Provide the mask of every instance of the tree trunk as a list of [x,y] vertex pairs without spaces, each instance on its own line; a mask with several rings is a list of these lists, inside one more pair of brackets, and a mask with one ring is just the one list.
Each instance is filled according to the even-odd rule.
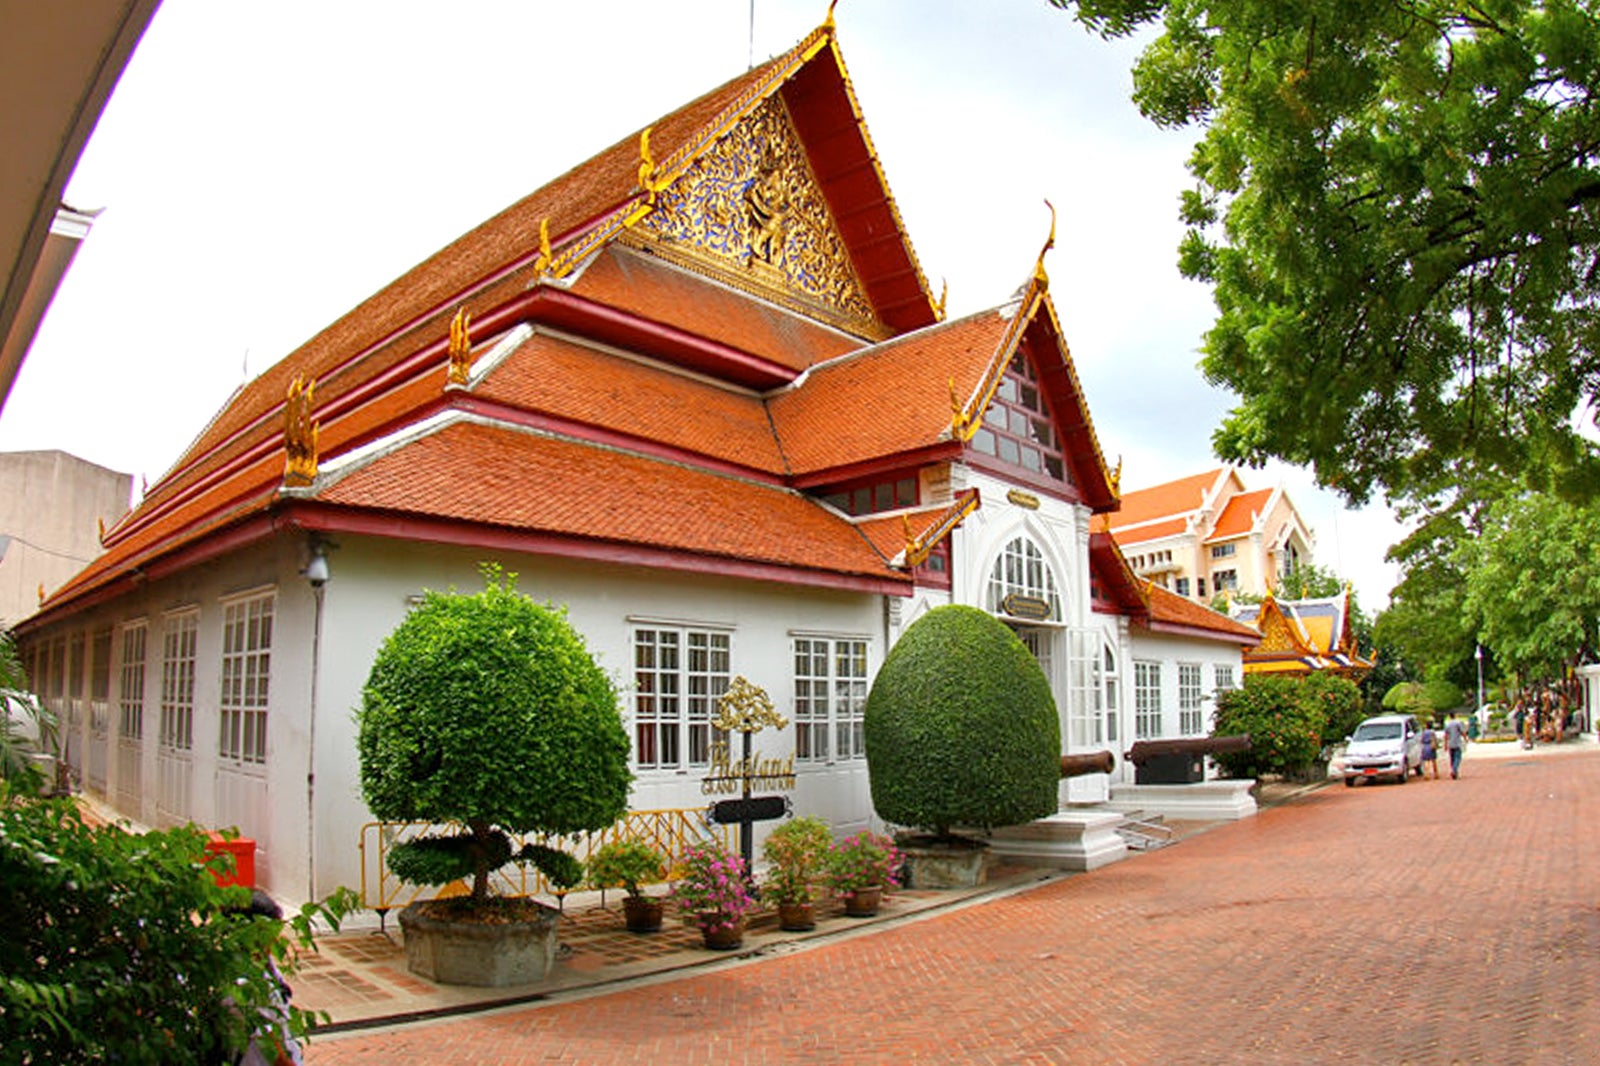
[[489,893],[489,876],[491,872],[488,861],[492,828],[487,822],[472,820],[467,823],[474,840],[473,855],[474,877],[472,889],[472,897],[475,908],[486,905]]

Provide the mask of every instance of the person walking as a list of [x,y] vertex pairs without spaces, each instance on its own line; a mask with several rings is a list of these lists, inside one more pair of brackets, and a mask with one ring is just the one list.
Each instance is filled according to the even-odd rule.
[[1425,773],[1431,767],[1431,777],[1437,781],[1439,774],[1437,742],[1438,739],[1430,721],[1423,731],[1421,737],[1421,753],[1422,763]]
[[1459,779],[1459,773],[1466,740],[1466,732],[1462,722],[1459,718],[1450,718],[1445,725],[1445,742],[1450,761],[1452,779]]

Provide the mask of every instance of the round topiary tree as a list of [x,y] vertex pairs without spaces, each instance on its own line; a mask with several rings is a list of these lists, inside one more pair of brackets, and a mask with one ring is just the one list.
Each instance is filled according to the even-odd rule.
[[864,711],[865,746],[873,805],[883,819],[949,839],[952,827],[990,828],[1024,823],[1057,811],[1060,749],[1059,719],[1049,684],[1033,655],[1007,626],[981,610],[964,606],[936,607],[908,628],[889,654],[870,691]]
[[390,868],[405,880],[434,886],[471,876],[473,907],[488,903],[490,873],[510,861],[532,862],[558,885],[572,886],[582,879],[582,864],[564,851],[532,844],[513,854],[508,833],[569,834],[608,827],[626,811],[630,775],[627,764],[629,746],[615,690],[561,610],[539,605],[515,590],[515,577],[490,564],[483,567],[486,589],[474,595],[429,593],[379,649],[358,712],[361,785],[372,814],[386,821],[456,822],[467,828],[460,835],[427,837],[394,846],[388,854]]

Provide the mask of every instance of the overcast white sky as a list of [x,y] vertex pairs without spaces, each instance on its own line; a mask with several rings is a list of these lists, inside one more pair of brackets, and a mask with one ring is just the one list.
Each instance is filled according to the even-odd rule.
[[[742,71],[755,60],[786,50],[824,18],[827,0],[756,0],[752,36],[750,0],[547,2],[543,0],[164,0],[85,152],[67,193],[73,207],[104,209],[61,288],[0,419],[0,450],[61,449],[154,483],[244,379],[262,371],[372,292],[475,224],[601,149]],[[1230,398],[1206,385],[1194,364],[1213,311],[1208,290],[1177,275],[1177,206],[1192,134],[1157,131],[1128,102],[1134,44],[1100,42],[1042,0],[840,0],[838,37],[878,151],[920,260],[935,289],[947,278],[953,315],[1002,303],[1025,279],[1048,230],[1047,197],[1060,212],[1056,247],[1047,260],[1053,292],[1108,462],[1124,457],[1124,488],[1138,488],[1217,466],[1208,441]],[[1382,508],[1350,513],[1297,470],[1272,468],[1243,475],[1252,489],[1282,482],[1317,534],[1316,560],[1352,579],[1368,609],[1381,608],[1397,575],[1381,556],[1401,531]]]

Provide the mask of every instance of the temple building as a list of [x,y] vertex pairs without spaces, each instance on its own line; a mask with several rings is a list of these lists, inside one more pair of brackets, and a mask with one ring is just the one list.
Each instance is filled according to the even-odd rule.
[[138,822],[237,826],[257,843],[256,876],[282,895],[307,898],[362,880],[361,841],[372,826],[360,796],[353,715],[377,648],[424,589],[479,589],[481,562],[500,563],[533,598],[560,604],[619,687],[632,744],[634,811],[704,808],[717,695],[738,675],[765,689],[791,724],[758,740],[760,758],[794,759],[793,806],[844,832],[873,823],[862,737],[863,699],[888,650],[910,623],[942,603],[975,604],[1008,622],[1046,668],[1061,712],[1065,752],[1116,751],[1115,773],[1062,781],[1063,804],[1096,803],[1130,775],[1119,755],[1135,737],[1205,734],[1211,693],[1240,682],[1241,650],[1260,639],[1254,629],[1135,580],[1109,534],[1090,525],[1119,504],[1050,293],[1045,254],[1017,266],[1022,290],[1002,306],[950,320],[927,283],[879,165],[829,20],[793,48],[636,132],[472,230],[364,302],[240,390],[130,515],[105,530],[103,555],[52,594],[19,631],[36,686],[64,719],[69,761],[89,789]]
[[1244,652],[1244,671],[1248,674],[1299,674],[1328,671],[1358,682],[1374,667],[1374,660],[1361,654],[1354,632],[1351,605],[1351,591],[1349,587],[1334,597],[1278,600],[1269,593],[1259,604],[1234,604],[1231,616],[1260,630],[1261,641]]
[[1236,468],[1224,467],[1151,487],[1123,493],[1119,510],[1110,516],[1110,531],[1138,576],[1203,604],[1242,593],[1259,597],[1274,589],[1281,576],[1311,559],[1315,538],[1282,488],[1248,491]]

